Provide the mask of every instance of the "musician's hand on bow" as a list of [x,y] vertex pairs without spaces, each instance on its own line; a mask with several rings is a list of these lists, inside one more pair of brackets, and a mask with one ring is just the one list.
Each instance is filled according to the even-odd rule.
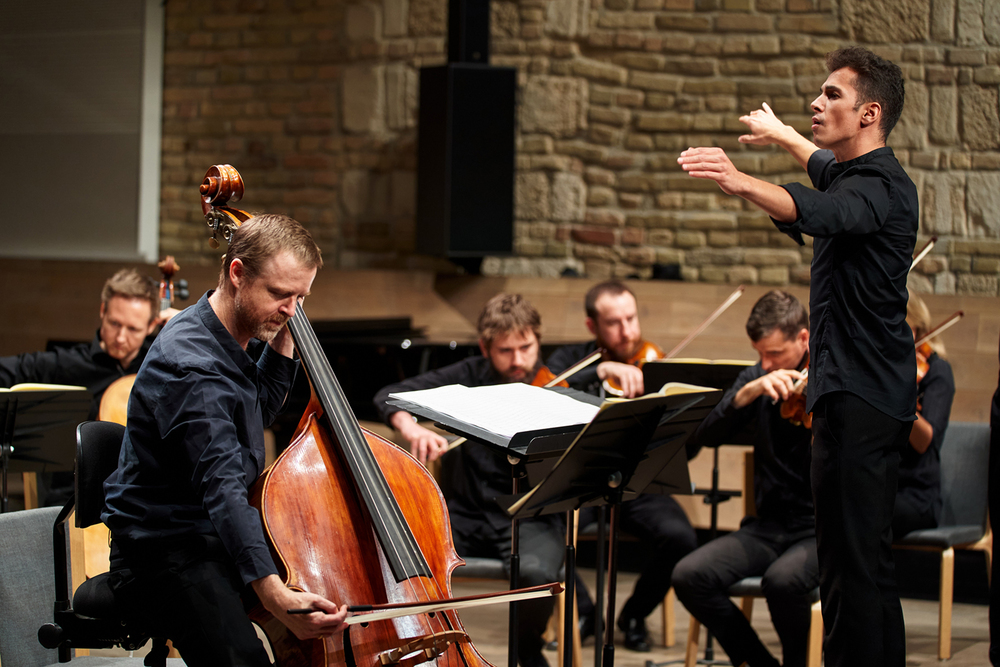
[[789,369],[778,369],[744,385],[737,393],[733,400],[733,407],[738,408],[744,407],[763,395],[768,396],[772,401],[785,400],[792,393],[795,383],[804,377],[800,371]]
[[621,388],[624,397],[629,398],[643,395],[644,391],[643,375],[641,369],[633,365],[610,361],[604,361],[597,366],[598,377],[602,380],[608,380]]
[[403,410],[393,414],[390,418],[391,425],[397,430],[410,445],[410,452],[420,463],[425,464],[429,461],[433,461],[440,457],[448,448],[448,442],[446,438],[416,423],[411,415]]
[[780,121],[771,109],[766,103],[762,103],[762,108],[753,111],[746,115],[740,117],[739,120],[748,126],[750,134],[741,135],[739,139],[740,143],[759,145],[766,145],[779,142],[789,130],[795,131]]
[[[331,636],[346,629],[347,605],[339,606],[317,594],[293,590],[285,586],[277,575],[270,575],[252,582],[253,587],[263,605],[271,614],[285,625],[301,640]],[[304,613],[288,614],[289,609],[313,609],[313,613]]]

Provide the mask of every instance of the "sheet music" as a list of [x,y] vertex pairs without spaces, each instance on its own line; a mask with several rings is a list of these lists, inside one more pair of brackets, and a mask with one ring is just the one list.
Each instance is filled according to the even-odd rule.
[[400,399],[421,405],[510,439],[520,432],[590,423],[600,408],[553,391],[520,383],[512,383],[471,388],[460,385],[452,385],[431,389],[389,394],[391,398]]

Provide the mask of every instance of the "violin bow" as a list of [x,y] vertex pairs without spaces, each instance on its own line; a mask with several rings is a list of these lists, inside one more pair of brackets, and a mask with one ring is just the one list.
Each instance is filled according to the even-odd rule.
[[915,347],[919,347],[925,342],[938,335],[958,322],[964,315],[964,311],[960,310],[957,311],[947,319],[937,326],[929,331],[923,336],[915,342]]
[[693,331],[665,355],[664,359],[672,359],[697,336],[711,324],[737,300],[742,296],[745,290],[745,285],[740,285],[734,292]]
[[931,250],[934,246],[937,240],[937,236],[932,236],[931,238],[912,260],[909,271],[912,271],[915,267]]
[[[544,385],[543,388],[550,388],[555,386],[601,358],[603,352],[599,350],[594,352],[572,366],[568,368]],[[461,437],[449,443],[446,451],[451,451],[465,442],[467,438]]]

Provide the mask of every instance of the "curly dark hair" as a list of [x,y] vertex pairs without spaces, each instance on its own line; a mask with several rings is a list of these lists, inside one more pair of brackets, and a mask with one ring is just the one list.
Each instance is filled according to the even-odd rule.
[[830,72],[848,67],[856,73],[855,82],[858,98],[855,110],[865,103],[878,102],[882,108],[880,127],[883,141],[887,140],[889,134],[899,119],[904,105],[905,93],[902,72],[899,66],[860,46],[852,46],[839,49],[826,54],[826,66]]
[[753,342],[757,342],[777,329],[782,332],[786,340],[793,338],[803,329],[809,330],[809,318],[805,308],[794,295],[780,290],[772,290],[760,298],[753,307],[749,318],[746,324],[746,331]]

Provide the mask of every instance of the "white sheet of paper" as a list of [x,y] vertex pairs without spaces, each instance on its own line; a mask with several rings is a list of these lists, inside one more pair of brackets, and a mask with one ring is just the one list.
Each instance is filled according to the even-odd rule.
[[419,404],[507,438],[512,437],[519,432],[589,423],[599,411],[599,407],[582,402],[557,392],[520,383],[512,383],[471,388],[460,385],[449,385],[438,388],[390,394],[390,398],[396,398]]

